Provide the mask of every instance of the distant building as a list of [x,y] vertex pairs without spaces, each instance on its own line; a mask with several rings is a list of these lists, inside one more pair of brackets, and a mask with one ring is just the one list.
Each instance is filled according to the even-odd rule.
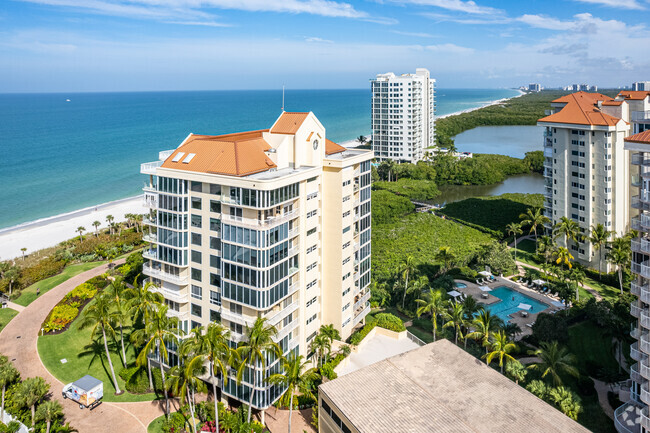
[[378,74],[376,78],[371,80],[372,102],[371,114],[372,136],[372,147],[376,160],[383,161],[389,159],[404,162],[417,162],[423,158],[425,149],[435,144],[435,79],[430,78],[428,69],[418,68],[415,74],[394,75],[394,73]]
[[632,85],[632,90],[635,91],[650,91],[650,81],[642,81],[640,82],[634,82]]
[[586,92],[597,92],[598,90],[598,86],[594,85],[584,84],[573,84],[561,88],[565,91],[577,92],[581,91]]
[[[630,134],[628,102],[621,100],[616,100],[598,93],[577,92],[552,101],[553,113],[537,121],[539,125],[545,127],[544,135],[545,175],[545,214],[551,221],[549,228],[565,216],[577,223],[582,235],[588,236],[592,227],[601,224],[608,230],[619,236],[627,232],[630,212],[629,207],[629,182],[627,178],[630,155],[624,150],[624,138]],[[558,244],[567,247],[577,261],[587,266],[598,267],[599,254],[587,240],[568,241],[566,246],[564,237],[558,237]],[[609,269],[609,264],[603,263],[603,268]]]
[[528,91],[533,92],[540,92],[541,90],[541,85],[538,83],[532,83],[528,85]]
[[319,433],[472,432],[493,433],[500,432],[588,433],[588,430],[512,381],[447,340],[441,340],[365,367],[319,386]]

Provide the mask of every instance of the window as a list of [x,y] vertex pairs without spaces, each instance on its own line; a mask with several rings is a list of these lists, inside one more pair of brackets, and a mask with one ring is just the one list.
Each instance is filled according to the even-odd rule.
[[200,215],[191,215],[191,227],[197,228],[201,228],[202,224],[201,217]]
[[220,257],[212,255],[210,255],[210,266],[214,268],[220,268],[221,263],[220,262]]
[[221,316],[219,312],[213,310],[209,310],[210,317],[210,321],[213,322],[220,322],[221,320]]
[[310,288],[315,286],[317,284],[317,280],[315,280],[311,281],[311,282],[307,284],[306,289],[310,289]]
[[191,303],[191,313],[193,316],[202,317],[202,310],[201,306]]
[[351,276],[351,274],[349,271],[347,274],[343,275],[342,280],[344,281]]
[[195,263],[201,264],[202,261],[201,252],[192,250],[191,253],[191,261]]
[[191,297],[196,299],[201,300],[202,298],[202,289],[200,286],[192,285],[191,286]]
[[344,234],[350,231],[350,226],[348,226],[342,229],[344,230],[342,231],[343,233]]
[[201,246],[201,234],[195,233],[191,233],[191,243],[194,245]]
[[308,229],[307,234],[308,236],[314,234],[315,234],[317,229],[315,228],[313,228],[309,230]]
[[229,311],[235,314],[241,315],[243,311],[243,307],[241,305],[237,304],[231,302],[229,306]]
[[342,216],[344,217],[342,218],[348,217],[350,215],[350,211],[345,211],[347,212],[344,212]]
[[221,225],[220,219],[210,218],[210,230],[213,231],[220,231]]
[[315,303],[317,301],[317,297],[313,297],[312,299],[307,302],[306,306],[308,307]]
[[196,192],[202,192],[202,183],[200,182],[192,181],[191,184],[191,191]]
[[192,197],[191,201],[191,205],[192,209],[195,209],[200,210],[201,208],[201,198],[193,197]]
[[344,297],[345,296],[350,292],[351,288],[348,288],[342,292],[342,296]]
[[342,261],[342,265],[344,265],[350,262],[350,257],[348,257]]
[[308,272],[317,267],[317,262],[315,262],[311,264],[307,266],[307,267],[306,271]]
[[214,237],[210,237],[210,247],[211,249],[220,250],[221,248],[221,239],[219,238]]
[[210,211],[213,212],[217,213],[221,213],[221,204],[219,201],[211,200],[210,201]]
[[342,308],[342,312],[346,311],[350,306],[350,303],[348,303]]
[[216,195],[220,195],[221,193],[221,185],[211,184],[210,185],[210,194]]
[[210,290],[210,302],[211,304],[221,306],[221,294],[218,292]]
[[347,180],[343,182],[342,185],[344,187],[350,185],[351,181],[352,180]]
[[238,334],[242,334],[243,332],[243,328],[241,324],[233,323],[235,322],[230,322],[230,328],[231,332]]
[[317,215],[318,211],[319,210],[313,210],[307,213],[307,218],[310,218]]
[[318,197],[318,192],[313,192],[315,193],[311,193],[307,195],[307,200],[311,200],[314,199]]
[[345,202],[349,201],[351,197],[350,195],[343,197],[343,200],[341,201]]
[[213,273],[210,273],[210,284],[213,286],[217,287],[221,287],[221,278],[220,276]]
[[306,181],[309,183],[317,180],[318,177],[316,176],[311,178],[310,178]]
[[348,318],[347,320],[343,322],[342,327],[344,327],[348,325],[351,320],[351,318]]
[[307,319],[306,324],[308,325],[315,320],[316,320],[317,316],[317,314],[314,314],[314,315]]
[[310,252],[316,251],[317,247],[317,245],[314,245],[310,247],[307,250],[307,254],[312,253]]
[[344,245],[343,243],[342,249],[344,249],[350,246],[351,244],[351,242],[350,241],[346,242]]

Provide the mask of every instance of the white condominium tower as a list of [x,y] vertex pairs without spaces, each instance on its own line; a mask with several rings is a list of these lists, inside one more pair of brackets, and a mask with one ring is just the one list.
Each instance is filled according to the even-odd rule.
[[[608,230],[615,232],[618,237],[628,231],[629,211],[629,157],[624,148],[624,139],[629,133],[629,112],[626,102],[614,100],[602,94],[577,92],[552,101],[554,113],[539,120],[537,125],[544,126],[545,186],[545,215],[551,219],[551,225],[556,223],[564,216],[576,222],[579,226],[581,234],[588,236],[592,227],[601,224]],[[585,265],[598,266],[599,255],[588,241],[569,241],[567,246],[576,260]],[[564,237],[558,237],[557,242],[564,246]]]
[[371,80],[372,102],[371,116],[372,134],[372,148],[378,161],[390,159],[400,162],[416,162],[422,159],[426,148],[435,145],[435,79],[430,78],[428,69],[418,68],[415,74],[405,74],[397,76],[393,73],[378,74],[376,78]]
[[[279,330],[275,338],[285,355],[292,351],[307,356],[309,344],[322,324],[333,324],[345,340],[369,312],[371,215],[370,172],[371,151],[346,149],[326,139],[326,130],[313,113],[292,113],[284,112],[269,129],[215,136],[190,134],[176,149],[160,153],[159,161],[143,164],[140,171],[150,176],[143,192],[152,214],[145,222],[150,228],[144,238],[152,244],[145,252],[144,272],[164,296],[170,315],[178,317],[183,331],[218,321],[231,330],[233,347],[243,339],[246,329],[259,317],[264,317]],[[254,387],[253,408],[267,409],[285,390],[268,384],[262,378],[280,371],[280,364],[271,356],[266,370],[253,377],[251,369],[239,386],[234,378],[221,390],[225,395],[247,403]],[[177,361],[174,346],[170,347],[172,355],[170,365]]]

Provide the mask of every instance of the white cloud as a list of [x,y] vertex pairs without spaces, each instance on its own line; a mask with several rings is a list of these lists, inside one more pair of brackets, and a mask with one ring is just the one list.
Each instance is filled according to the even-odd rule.
[[423,12],[421,15],[439,22],[452,22],[460,24],[473,25],[499,25],[511,22],[513,20],[505,16],[496,15],[490,16],[475,16],[470,18],[462,17],[458,17],[446,14]]
[[170,24],[174,24],[192,26],[216,27],[231,27],[234,25],[224,23],[220,23],[212,21],[166,21]]
[[639,10],[645,10],[646,8],[636,0],[575,0],[580,2],[594,4],[616,8],[622,9]]
[[330,43],[328,44],[334,43],[332,42],[334,41],[325,39],[318,37],[308,37],[304,39],[306,40],[304,41],[311,43]]
[[424,32],[408,32],[404,31],[392,30],[391,32],[395,34],[406,36],[424,38],[430,38],[439,37],[436,35]]
[[474,49],[460,46],[450,43],[445,44],[431,45],[425,47],[427,50],[435,52],[440,52],[458,54],[469,54],[474,52]]
[[398,0],[396,1],[424,6],[431,6],[457,12],[461,12],[473,14],[493,14],[503,12],[499,10],[491,7],[484,6],[480,6],[473,1],[451,0]]
[[534,15],[526,14],[516,19],[516,20],[526,24],[532,27],[553,30],[568,30],[575,27],[575,23],[570,21],[562,21],[555,18],[545,16],[541,15]]

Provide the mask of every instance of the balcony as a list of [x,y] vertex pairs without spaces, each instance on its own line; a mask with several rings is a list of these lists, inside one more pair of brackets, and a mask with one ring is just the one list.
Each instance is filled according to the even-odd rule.
[[371,296],[371,292],[369,291],[363,295],[360,299],[355,302],[353,309],[356,311],[362,306],[365,306],[366,302],[369,301],[369,300]]
[[632,251],[641,252],[646,254],[650,254],[650,241],[644,238],[640,238],[642,239],[633,239],[631,242],[631,247]]
[[223,221],[227,221],[236,225],[250,227],[257,229],[261,227],[270,227],[290,220],[298,216],[298,208],[274,217],[270,217],[266,219],[257,219],[240,217],[223,214]]
[[157,236],[158,235],[149,233],[143,235],[143,240],[146,242],[153,243],[157,243]]
[[639,371],[639,364],[637,363],[633,364],[630,368],[631,373],[630,376],[632,380],[638,383],[642,383],[646,380],[642,377]]
[[273,325],[277,325],[281,319],[285,317],[289,314],[297,310],[299,305],[298,302],[294,302],[277,312],[268,318],[268,322]]
[[639,318],[640,320],[641,327],[646,329],[650,329],[650,311],[646,309],[641,309]]
[[648,361],[647,359],[643,361],[642,361],[635,365],[638,365],[640,376],[644,379],[636,382],[641,383],[642,383],[650,378],[650,366],[648,365]]
[[355,312],[355,315],[352,321],[352,326],[355,326],[363,320],[367,315],[370,311],[370,304],[368,303],[364,309],[359,312]]
[[635,217],[633,217],[630,222],[630,225],[631,229],[639,231],[643,230],[642,229],[641,222],[639,216]]
[[544,156],[548,158],[552,158],[553,156],[553,151],[552,147],[549,147],[545,146],[544,151]]
[[172,155],[176,149],[172,149],[170,150],[160,151],[159,154],[159,160],[161,161],[165,161],[168,157]]
[[647,265],[643,263],[637,263],[633,262],[631,265],[631,271],[646,278],[650,278],[650,266]]
[[247,326],[251,327],[256,319],[251,318],[247,318],[240,314],[231,311],[227,309],[221,308],[221,318],[226,320],[232,322],[239,324],[245,327]]
[[638,348],[638,342],[636,342],[631,345],[630,350],[630,356],[636,361],[643,361],[647,359],[648,355],[639,351]]
[[178,303],[187,303],[189,299],[187,293],[181,293],[181,291],[176,291],[164,288],[157,287],[153,287],[150,289],[154,292],[160,293],[164,298]]
[[631,293],[637,296],[645,303],[650,304],[650,285],[646,284],[644,285],[640,285],[632,281],[631,286]]
[[632,111],[631,114],[631,120],[634,122],[645,122],[650,121],[650,110],[645,110],[647,111]]
[[617,408],[614,415],[615,427],[619,433],[640,433],[640,427],[642,420],[642,411],[640,407],[633,402],[630,401]]
[[640,333],[639,328],[635,327],[630,333],[630,336],[635,339],[638,339],[640,335]]
[[280,341],[290,333],[291,331],[295,330],[298,326],[298,319],[294,319],[293,321],[286,326],[279,330],[279,331],[273,339],[277,342]]
[[161,270],[155,269],[149,265],[144,264],[143,269],[143,274],[155,278],[172,283],[178,285],[184,285],[188,284],[187,279],[173,274],[167,273]]
[[164,161],[157,161],[145,163],[142,163],[141,166],[140,170],[141,174],[152,175],[156,175],[156,170],[162,165]]
[[645,383],[643,384],[642,384],[640,388],[641,388],[640,397],[641,401],[647,404],[650,404],[650,390],[648,384],[649,383]]
[[[647,354],[650,353],[650,337],[647,333],[640,335],[639,342],[639,349],[643,352]],[[650,397],[648,403],[650,404]]]
[[185,320],[189,318],[189,313],[187,312],[180,312],[175,310],[169,309],[168,309],[167,313],[168,317],[175,317],[179,319],[179,321]]
[[638,301],[634,300],[636,301],[631,302],[630,309],[631,307],[630,313],[633,317],[638,318],[640,318],[641,310],[641,308],[637,305]]
[[146,250],[143,250],[143,257],[144,259],[153,260],[157,260],[157,250],[155,249],[150,249]]

